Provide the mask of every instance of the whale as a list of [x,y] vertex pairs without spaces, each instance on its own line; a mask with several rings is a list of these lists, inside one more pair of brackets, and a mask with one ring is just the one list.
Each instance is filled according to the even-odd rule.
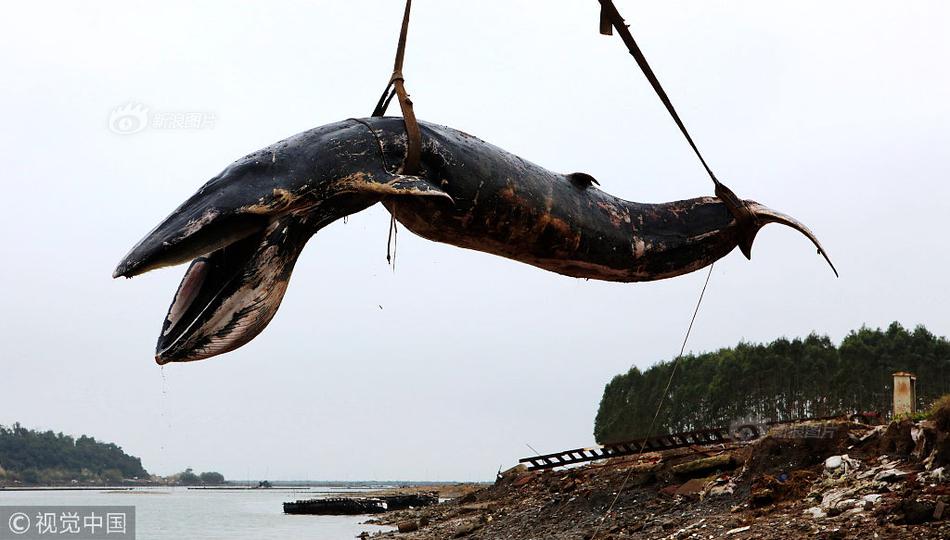
[[112,276],[130,278],[158,268],[189,263],[163,321],[154,356],[159,364],[200,360],[235,350],[257,336],[274,317],[285,294],[295,263],[309,239],[328,224],[381,203],[398,223],[422,238],[508,258],[569,277],[618,282],[635,282],[668,279],[704,268],[738,248],[749,259],[755,232],[768,223],[783,224],[803,233],[831,266],[830,259],[814,234],[798,220],[750,200],[741,201],[754,220],[739,220],[722,198],[707,196],[662,203],[643,203],[624,200],[600,189],[598,180],[586,172],[556,173],[457,129],[421,121],[421,160],[413,175],[402,173],[408,141],[401,117],[351,118],[302,132],[237,160],[207,182],[135,245],[117,266]]

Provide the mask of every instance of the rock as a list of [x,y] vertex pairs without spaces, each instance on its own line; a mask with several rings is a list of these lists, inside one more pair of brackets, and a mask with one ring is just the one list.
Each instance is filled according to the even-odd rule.
[[517,487],[521,487],[531,482],[536,478],[536,474],[525,474],[516,478],[512,482],[512,486]]
[[896,481],[903,478],[908,473],[895,469],[886,469],[874,475],[874,481],[878,481],[891,482]]
[[751,526],[742,526],[744,527],[739,527],[731,529],[726,532],[726,535],[731,535],[741,533],[747,531],[751,529]]
[[939,431],[936,435],[933,445],[933,449],[924,461],[925,465],[929,468],[950,465],[950,432],[944,431]]
[[754,490],[751,495],[750,502],[753,506],[765,506],[775,502],[775,494],[773,490],[769,488],[764,488],[762,489]]
[[911,496],[903,499],[899,506],[904,515],[903,522],[907,524],[919,524],[932,520],[936,510],[936,506],[933,502],[919,500]]
[[858,499],[852,497],[855,490],[847,488],[836,488],[825,492],[822,496],[822,500],[820,506],[829,516],[837,515],[854,507],[858,503]]
[[825,468],[829,470],[833,470],[839,468],[843,463],[842,456],[831,456],[825,460]]
[[903,420],[899,422],[892,422],[887,428],[881,438],[879,446],[879,451],[885,454],[910,455],[916,446],[911,434],[912,430],[915,426],[913,422],[909,420]]
[[855,470],[859,469],[862,465],[860,461],[849,457],[846,453],[842,455],[835,455],[831,456],[825,460],[825,472],[831,474],[836,474],[845,475]]
[[856,508],[862,511],[866,501],[860,501],[856,499],[848,499],[841,499],[826,507],[826,512],[828,516],[833,517]]
[[399,522],[397,525],[398,532],[402,533],[413,532],[419,530],[419,523],[415,520],[406,520],[408,521]]
[[819,518],[823,518],[827,516],[826,512],[819,507],[815,506],[817,507],[812,507],[805,510],[804,514],[808,515],[813,518],[817,519]]
[[944,482],[947,477],[944,467],[939,467],[932,470],[919,473],[917,477],[918,481],[925,483],[931,483],[936,484]]

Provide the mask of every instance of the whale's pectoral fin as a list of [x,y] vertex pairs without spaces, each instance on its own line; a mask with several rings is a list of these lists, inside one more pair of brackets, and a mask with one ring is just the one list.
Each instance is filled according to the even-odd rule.
[[423,177],[408,175],[391,174],[386,182],[375,181],[360,182],[356,187],[359,191],[386,196],[407,196],[440,197],[455,203],[450,195]]

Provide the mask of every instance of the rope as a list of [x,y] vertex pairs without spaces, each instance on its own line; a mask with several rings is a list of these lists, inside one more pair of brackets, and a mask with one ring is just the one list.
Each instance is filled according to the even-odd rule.
[[411,7],[411,0],[406,0],[405,10],[395,57],[393,72],[387,85],[379,99],[373,112],[372,116],[379,117],[383,116],[391,100],[396,96],[399,102],[404,121],[407,137],[406,156],[399,172],[408,175],[417,174],[421,158],[421,132],[413,111],[413,105],[405,88],[402,70],[404,61]]
[[[622,40],[678,127],[713,182],[716,196],[722,200],[739,225],[746,247],[751,248],[752,239],[758,228],[758,219],[745,203],[727,187],[719,181],[705,160],[644,55],[612,0],[598,0],[601,6],[600,21],[600,33],[604,35],[613,35],[611,27],[617,30]],[[744,252],[748,250],[744,246]]]
[[[679,360],[683,355],[709,283],[714,266],[714,263],[710,265],[705,281],[694,309],[680,349],[679,354],[675,357],[669,378],[665,388],[661,395],[654,415],[649,428],[646,434],[652,434],[655,424],[663,404],[672,384],[677,368]],[[592,535],[590,540],[595,540],[606,520],[607,515],[611,512],[626,486],[633,472],[632,467],[625,476],[618,490]],[[646,443],[645,438],[637,454],[638,458],[643,453]]]

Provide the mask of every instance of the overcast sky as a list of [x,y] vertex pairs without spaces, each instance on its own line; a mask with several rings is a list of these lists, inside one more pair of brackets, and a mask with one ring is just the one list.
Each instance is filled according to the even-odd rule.
[[[0,421],[116,441],[154,473],[169,474],[187,467],[222,471],[228,478],[484,480],[526,455],[591,444],[594,417],[605,382],[634,365],[644,368],[676,353],[706,272],[654,283],[614,284],[571,279],[501,258],[423,240],[402,230],[395,273],[385,262],[388,215],[379,205],[320,231],[304,251],[279,314],[260,336],[238,351],[206,361],[157,367],[152,357],[156,337],[184,267],[164,269],[130,280],[111,280],[110,273],[129,248],[197,188],[236,158],[310,127],[369,114],[390,72],[403,2],[353,0],[345,2],[15,2],[0,20],[0,167],[6,199],[0,217],[4,238],[0,324]],[[899,322],[949,333],[947,224],[950,169],[950,45],[947,2],[819,1],[616,1],[712,167],[738,194],[799,218],[818,234],[842,274],[837,280],[806,239],[790,229],[772,226],[759,233],[751,262],[736,251],[717,264],[688,349],[696,352],[818,331],[839,340],[852,328]],[[464,130],[555,171],[586,171],[599,179],[604,190],[632,201],[659,202],[712,194],[711,183],[617,36],[599,36],[597,1],[415,1],[405,73],[419,118]],[[204,123],[193,130],[158,125],[126,136],[110,130],[110,112],[131,102],[146,105],[153,116],[195,112]]]

